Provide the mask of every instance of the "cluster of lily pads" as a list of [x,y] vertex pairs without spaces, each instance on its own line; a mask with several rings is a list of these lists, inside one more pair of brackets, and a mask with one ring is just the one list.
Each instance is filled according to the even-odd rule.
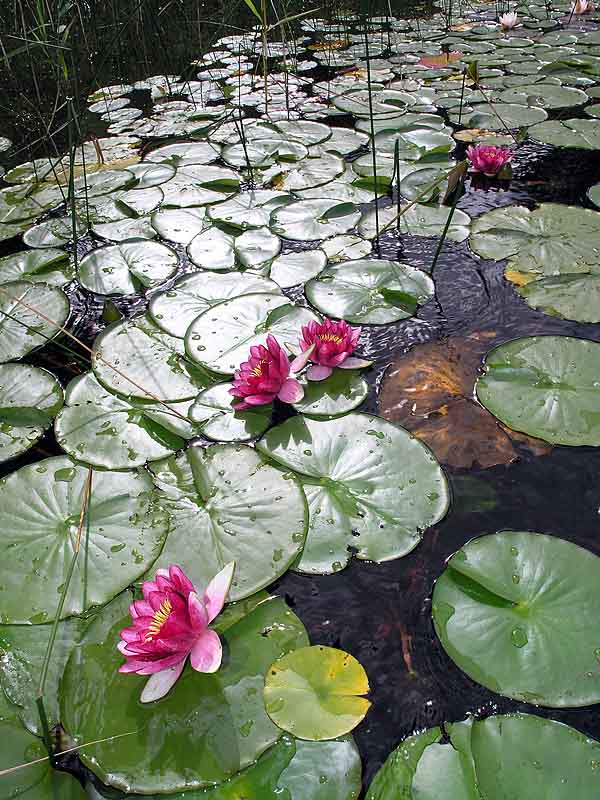
[[[569,23],[570,3],[546,5],[517,6],[514,24],[501,26],[488,4],[452,20],[371,20],[368,33],[353,21],[300,20],[298,40],[261,47],[254,34],[227,36],[197,62],[197,80],[170,75],[99,89],[90,97],[90,113],[101,115],[109,133],[61,158],[41,158],[9,169],[0,192],[0,242],[20,236],[26,248],[0,259],[0,462],[26,453],[52,426],[61,454],[27,464],[0,481],[0,525],[5,559],[0,586],[0,728],[8,745],[0,760],[2,770],[40,758],[39,763],[0,775],[0,790],[24,800],[165,796],[184,800],[287,797],[291,800],[354,800],[360,793],[361,762],[350,732],[369,710],[367,675],[349,653],[310,645],[304,625],[282,600],[263,591],[288,570],[321,575],[342,571],[353,557],[380,563],[409,554],[448,510],[451,494],[437,456],[405,429],[359,409],[370,390],[353,351],[369,350],[370,328],[409,319],[434,296],[434,279],[419,268],[375,256],[379,242],[408,235],[467,241],[475,258],[507,261],[505,275],[530,307],[574,321],[598,323],[600,212],[557,204],[493,209],[476,219],[443,204],[458,142],[518,149],[525,139],[559,147],[596,149],[600,32]],[[600,645],[593,632],[600,609],[598,557],[556,537],[530,532],[502,532],[475,539],[452,557],[434,589],[431,619],[445,651],[471,679],[506,697],[554,708],[583,707],[600,701]],[[392,754],[368,790],[368,800],[449,797],[492,800],[505,796],[597,797],[600,745],[558,722],[518,714],[445,724],[409,738]],[[518,338],[489,352],[475,389],[479,402],[507,427],[553,444],[599,446],[600,343],[563,336]],[[69,331],[73,289],[96,298],[146,298],[145,314],[112,322],[94,339],[88,368],[64,387],[50,371],[21,360]],[[34,700],[41,680],[49,726],[62,725],[58,750],[77,748],[88,777],[85,788],[44,761],[43,726]],[[182,637],[170,661],[152,642],[169,623]],[[174,609],[174,564],[183,569],[186,605]],[[140,90],[151,93],[150,116],[133,104]],[[228,583],[215,595],[213,577],[226,574]],[[317,67],[330,78],[316,81],[308,74]],[[599,206],[598,186],[589,190],[590,204]]]

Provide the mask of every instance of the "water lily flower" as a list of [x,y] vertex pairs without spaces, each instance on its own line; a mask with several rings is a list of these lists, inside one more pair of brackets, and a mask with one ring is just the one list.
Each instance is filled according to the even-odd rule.
[[302,327],[302,338],[299,343],[302,352],[292,361],[292,370],[299,371],[310,361],[314,362],[307,372],[308,379],[316,381],[323,380],[331,375],[334,367],[353,369],[370,366],[372,362],[359,358],[350,356],[355,348],[361,333],[361,328],[352,328],[344,320],[337,322],[326,318],[321,324],[313,320],[307,325]]
[[512,158],[512,153],[511,149],[490,145],[479,144],[474,146],[472,145],[467,148],[467,156],[471,164],[471,171],[478,172],[490,177],[496,176],[502,169]]
[[220,668],[222,656],[222,647],[218,634],[208,627],[222,609],[232,581],[235,565],[232,560],[210,582],[201,597],[180,566],[172,565],[167,569],[159,569],[154,580],[144,582],[142,586],[143,599],[134,601],[130,607],[133,625],[122,630],[118,649],[126,658],[126,663],[120,667],[119,672],[151,676],[145,686],[140,699],[144,704],[165,696],[182,673],[188,654],[193,670],[211,674]]
[[300,383],[294,378],[289,377],[291,367],[288,356],[273,335],[269,334],[267,338],[267,347],[260,345],[251,347],[248,361],[242,363],[234,375],[233,387],[229,389],[229,393],[235,397],[242,398],[241,402],[234,404],[233,408],[239,411],[259,405],[270,404],[276,397],[286,403],[295,403],[302,399],[304,391]]
[[513,11],[502,14],[499,18],[499,22],[503,30],[510,30],[516,27],[518,22],[518,17],[517,13]]
[[577,1],[571,4],[571,12],[576,15],[581,15],[587,13],[589,13],[594,10],[594,4],[589,0],[575,0]]

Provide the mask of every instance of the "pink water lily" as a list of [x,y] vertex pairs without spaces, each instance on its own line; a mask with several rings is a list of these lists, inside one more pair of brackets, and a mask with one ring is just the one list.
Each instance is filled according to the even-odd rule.
[[292,369],[299,372],[309,361],[313,362],[307,372],[308,379],[317,381],[325,379],[331,375],[335,367],[347,369],[355,369],[370,366],[372,362],[359,358],[351,356],[355,348],[361,333],[361,328],[352,328],[344,320],[337,322],[326,318],[321,324],[313,320],[307,325],[302,327],[302,337],[299,342],[301,353],[292,363]]
[[286,403],[295,403],[302,399],[304,391],[301,385],[296,379],[289,377],[291,368],[288,356],[273,335],[269,334],[266,341],[267,347],[260,345],[251,347],[248,361],[242,363],[234,375],[233,387],[229,389],[229,393],[235,397],[242,398],[240,402],[234,404],[233,408],[239,411],[256,406],[272,403],[275,397]]
[[475,146],[472,145],[467,148],[467,156],[471,164],[471,171],[482,173],[490,177],[496,176],[502,169],[512,158],[512,153],[511,149],[490,145],[479,144]]
[[518,22],[518,16],[516,12],[509,12],[502,14],[499,18],[499,22],[501,26],[504,30],[510,30],[516,27]]
[[145,581],[142,586],[143,599],[134,601],[130,607],[133,625],[122,630],[118,649],[126,658],[126,663],[120,667],[119,672],[151,676],[141,695],[141,702],[151,702],[165,696],[182,673],[188,654],[193,670],[211,674],[219,669],[222,657],[222,647],[218,634],[208,627],[222,609],[233,578],[235,562],[230,562],[211,580],[202,596],[198,594],[193,584],[178,565],[171,565],[168,570],[159,568],[153,581]]

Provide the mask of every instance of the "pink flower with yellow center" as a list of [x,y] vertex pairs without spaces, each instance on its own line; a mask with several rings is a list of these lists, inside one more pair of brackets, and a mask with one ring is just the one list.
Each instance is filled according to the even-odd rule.
[[472,145],[467,148],[467,157],[471,164],[471,171],[482,173],[489,177],[495,177],[512,158],[513,153],[510,149],[491,145],[479,144],[475,146]]
[[193,670],[211,674],[219,669],[222,657],[222,647],[218,634],[208,627],[222,609],[233,578],[235,562],[230,562],[212,579],[201,597],[190,580],[179,566],[175,565],[157,571],[154,581],[146,581],[142,586],[143,599],[134,601],[130,607],[133,625],[121,631],[118,648],[127,660],[120,668],[120,672],[151,676],[141,695],[141,702],[151,702],[165,696],[181,674],[188,656]]
[[325,379],[331,375],[335,367],[347,369],[355,369],[370,366],[372,362],[351,356],[355,348],[361,333],[361,328],[352,328],[344,320],[337,322],[326,318],[322,323],[314,321],[302,327],[302,338],[299,342],[302,353],[292,361],[292,369],[299,372],[309,361],[313,362],[307,372],[308,379],[317,381]]
[[232,406],[238,411],[271,403],[276,397],[286,403],[295,403],[302,399],[304,391],[300,383],[294,378],[290,378],[290,370],[295,371],[290,364],[288,355],[279,344],[276,338],[269,333],[265,346],[261,345],[251,347],[248,361],[242,363],[234,375],[233,387],[229,389],[229,393],[242,400]]
[[509,12],[502,14],[499,18],[499,22],[503,30],[510,30],[514,29],[517,25],[518,21],[518,16],[516,12]]

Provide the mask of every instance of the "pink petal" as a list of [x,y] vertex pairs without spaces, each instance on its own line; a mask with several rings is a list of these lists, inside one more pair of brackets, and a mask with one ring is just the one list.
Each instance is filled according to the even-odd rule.
[[299,402],[304,397],[304,390],[300,383],[296,379],[288,378],[283,384],[277,396],[282,402],[291,403]]
[[183,670],[185,663],[185,657],[180,663],[156,673],[151,676],[145,685],[140,698],[141,703],[147,703],[155,701],[165,696],[179,678]]
[[324,366],[320,365],[312,365],[307,372],[307,379],[314,381],[319,381],[323,380],[327,378],[331,375],[333,371],[331,367]]
[[370,366],[372,365],[372,361],[367,360],[356,357],[349,357],[337,366],[340,368],[347,369],[358,369]]
[[209,617],[208,610],[204,603],[199,597],[196,592],[193,592],[188,595],[188,611],[191,623],[194,631],[200,632],[206,628],[209,622]]
[[208,622],[210,622],[219,614],[222,609],[231,585],[235,568],[235,561],[231,561],[210,581],[204,593],[203,599],[203,603],[206,609],[208,617]]
[[291,371],[294,373],[301,371],[306,365],[315,349],[316,345],[314,342],[309,348],[305,350],[299,355],[291,361]]
[[191,664],[194,670],[205,673],[213,673],[217,671],[221,665],[222,655],[222,646],[218,634],[214,631],[210,629],[206,629],[193,646],[190,656]]

